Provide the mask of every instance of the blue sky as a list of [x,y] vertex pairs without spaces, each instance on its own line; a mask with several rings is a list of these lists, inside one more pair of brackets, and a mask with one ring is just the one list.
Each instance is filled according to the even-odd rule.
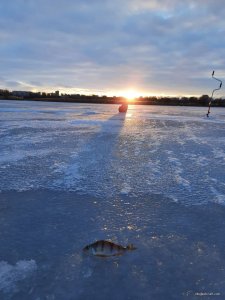
[[[123,95],[132,90],[138,95],[195,95],[210,94],[212,88],[218,84],[211,79],[212,70],[216,71],[215,75],[223,79],[225,75],[225,0],[219,0],[160,0],[112,0],[0,0],[0,88],[7,88],[11,90],[31,90],[50,91],[59,90],[63,92],[94,94]],[[224,96],[223,88],[219,95]]]

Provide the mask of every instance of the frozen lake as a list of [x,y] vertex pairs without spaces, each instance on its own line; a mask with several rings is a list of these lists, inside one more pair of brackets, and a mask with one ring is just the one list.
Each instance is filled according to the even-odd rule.
[[[210,118],[206,118],[207,107],[129,106],[128,114],[118,114],[118,105],[79,104],[7,101],[0,100],[0,239],[0,299],[26,300],[122,299],[198,299],[203,292],[204,299],[225,299],[225,293],[225,141],[225,108],[212,108]],[[121,257],[109,258],[83,257],[81,249],[86,245],[99,239],[109,239],[123,245],[133,243],[138,249]]]

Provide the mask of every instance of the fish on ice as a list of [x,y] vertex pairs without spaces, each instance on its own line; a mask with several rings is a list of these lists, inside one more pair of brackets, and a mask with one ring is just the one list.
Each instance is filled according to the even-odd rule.
[[122,246],[109,241],[104,240],[100,240],[93,243],[83,248],[83,251],[86,253],[92,254],[96,256],[104,257],[115,256],[121,255],[128,251],[137,249],[132,245],[134,244],[130,244],[125,247]]

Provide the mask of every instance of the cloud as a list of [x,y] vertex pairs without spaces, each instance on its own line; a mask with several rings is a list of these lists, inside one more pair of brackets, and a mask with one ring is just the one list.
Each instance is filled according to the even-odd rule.
[[16,82],[26,83],[23,87],[30,86],[35,89],[54,89],[61,88],[71,90],[85,90],[106,93],[110,91],[117,93],[128,88],[136,89],[144,93],[187,94],[201,94],[210,93],[210,72],[215,69],[217,74],[223,78],[225,74],[223,67],[225,62],[223,51],[225,44],[224,36],[225,26],[224,16],[225,10],[225,4],[221,1],[200,0],[192,1],[165,0],[161,1],[129,0],[102,1],[80,0],[53,0],[14,0],[13,2],[1,0],[0,5],[0,61],[1,65],[0,76],[4,77],[8,87],[13,89]]

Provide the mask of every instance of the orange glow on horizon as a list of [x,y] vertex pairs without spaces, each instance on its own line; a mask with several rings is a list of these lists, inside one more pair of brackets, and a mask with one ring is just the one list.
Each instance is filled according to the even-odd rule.
[[131,102],[135,100],[136,97],[137,99],[140,95],[137,91],[133,90],[128,90],[123,92],[122,93],[123,97],[125,97],[129,103],[130,102]]

